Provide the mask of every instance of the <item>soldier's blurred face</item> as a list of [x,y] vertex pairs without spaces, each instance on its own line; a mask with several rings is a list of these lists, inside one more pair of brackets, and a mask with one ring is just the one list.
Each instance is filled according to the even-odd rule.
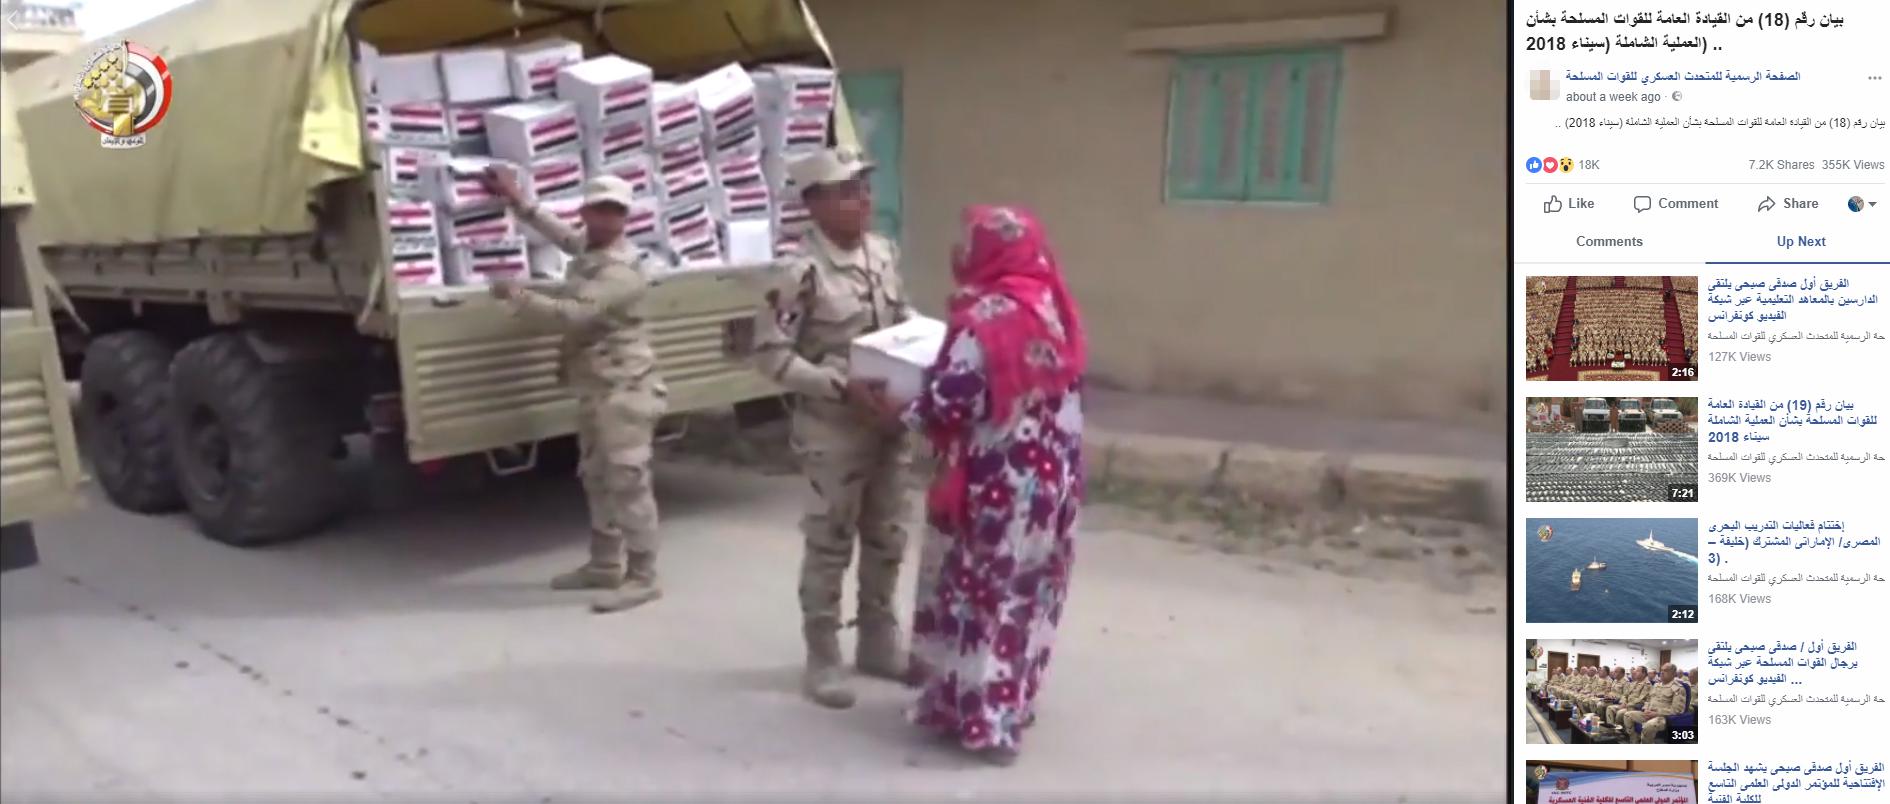
[[585,236],[588,244],[593,247],[600,247],[610,245],[620,237],[625,229],[628,211],[617,203],[601,202],[586,205],[580,209],[580,218],[583,224]]
[[851,242],[861,239],[870,227],[872,201],[870,187],[867,177],[863,174],[851,180],[819,185],[808,190],[803,196],[811,216],[821,231],[831,239]]

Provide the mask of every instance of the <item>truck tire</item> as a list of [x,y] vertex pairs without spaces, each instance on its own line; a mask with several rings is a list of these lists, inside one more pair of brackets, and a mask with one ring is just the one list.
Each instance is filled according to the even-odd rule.
[[341,481],[332,453],[336,439],[332,417],[325,414],[307,373],[297,374],[293,367],[272,367],[259,357],[241,332],[223,332],[201,338],[181,350],[174,363],[170,424],[176,472],[185,502],[205,536],[233,546],[257,546],[306,535],[328,523],[339,511]]
[[79,429],[94,476],[110,500],[125,511],[148,514],[176,511],[184,503],[175,479],[167,422],[172,388],[169,374],[174,352],[170,345],[149,332],[129,330],[104,335],[90,342],[80,374]]

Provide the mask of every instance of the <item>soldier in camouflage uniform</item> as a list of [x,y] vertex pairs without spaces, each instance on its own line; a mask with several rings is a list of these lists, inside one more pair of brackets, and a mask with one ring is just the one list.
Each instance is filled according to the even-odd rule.
[[1642,727],[1637,741],[1643,743],[1654,743],[1662,736],[1668,717],[1687,711],[1689,694],[1676,677],[1677,670],[1674,664],[1666,664],[1661,667],[1661,680],[1650,689],[1648,697],[1641,709],[1626,712],[1622,718],[1630,731],[1637,722]]
[[505,198],[521,219],[571,256],[563,287],[552,293],[495,280],[491,291],[519,316],[553,325],[563,332],[558,373],[577,396],[581,475],[591,519],[590,560],[581,567],[553,578],[551,586],[561,590],[595,589],[608,590],[592,606],[599,613],[629,609],[661,597],[655,572],[658,515],[650,468],[654,427],[667,408],[667,389],[656,372],[655,357],[640,309],[652,269],[642,251],[622,237],[633,188],[617,177],[601,177],[586,184],[581,232],[524,199],[509,174],[494,170],[487,178],[493,192]]
[[856,537],[860,545],[856,665],[863,674],[903,681],[905,662],[893,598],[907,539],[904,521],[909,513],[903,481],[912,456],[903,428],[892,430],[876,418],[873,390],[848,379],[849,348],[855,338],[905,320],[910,314],[898,271],[898,250],[890,240],[869,231],[871,200],[866,178],[870,166],[850,152],[824,151],[789,165],[790,192],[801,192],[816,224],[796,255],[777,261],[755,326],[754,359],[760,371],[792,392],[792,444],[810,484],[810,498],[800,525],[805,541],[799,593],[808,656],[802,691],[817,704],[833,708],[851,707],[856,697],[846,683],[840,647],[842,587]]

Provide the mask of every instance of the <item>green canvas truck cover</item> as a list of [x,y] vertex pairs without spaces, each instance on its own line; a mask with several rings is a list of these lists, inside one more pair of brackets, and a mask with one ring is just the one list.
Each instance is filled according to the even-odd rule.
[[[564,35],[600,53],[606,45],[666,72],[704,70],[732,60],[763,61],[826,53],[826,44],[805,5],[787,0],[497,0],[199,0],[111,37],[151,48],[165,60],[173,79],[172,107],[141,148],[107,151],[81,119],[72,99],[76,79],[105,41],[41,60],[16,70],[12,85],[37,187],[36,226],[41,243],[52,245],[136,244],[221,236],[246,237],[308,233],[317,226],[310,205],[321,185],[361,175],[363,160],[348,27],[387,53]],[[843,145],[856,142],[843,99],[835,134]]]

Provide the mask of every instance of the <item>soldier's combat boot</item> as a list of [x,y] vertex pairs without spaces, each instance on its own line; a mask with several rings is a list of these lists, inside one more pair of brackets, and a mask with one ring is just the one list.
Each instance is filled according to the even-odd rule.
[[908,683],[908,665],[900,637],[900,631],[897,621],[889,617],[874,617],[871,621],[863,617],[859,623],[855,659],[857,669],[864,675],[902,683]]
[[608,613],[628,610],[660,599],[662,595],[654,569],[654,554],[642,553],[630,553],[628,563],[629,569],[623,584],[614,591],[600,597],[593,602],[592,609],[598,613]]
[[623,585],[626,578],[622,537],[593,529],[590,541],[590,561],[578,569],[555,576],[550,583],[553,589],[562,591],[592,589],[614,590]]
[[802,681],[803,694],[817,704],[827,708],[844,709],[854,705],[856,696],[846,683],[846,673],[840,654],[840,645],[837,632],[830,629],[816,629],[806,628],[807,663]]

